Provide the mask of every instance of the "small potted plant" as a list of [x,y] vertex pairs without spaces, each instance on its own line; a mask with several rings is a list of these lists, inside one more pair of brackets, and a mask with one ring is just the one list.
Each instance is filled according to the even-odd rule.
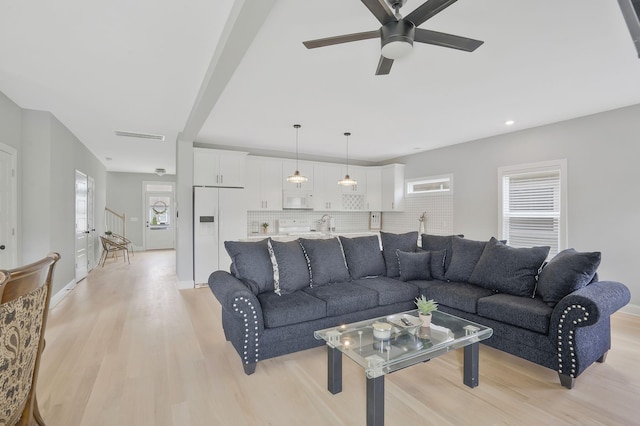
[[109,238],[111,237],[113,233],[111,232],[113,231],[108,230],[106,232],[105,230],[105,235]]
[[265,222],[266,223],[262,223],[263,233],[265,234],[269,233],[268,232],[269,223]]
[[419,317],[422,321],[422,327],[429,327],[431,322],[431,312],[438,310],[438,305],[433,299],[427,300],[425,296],[421,295],[420,297],[415,299],[415,303],[419,311]]

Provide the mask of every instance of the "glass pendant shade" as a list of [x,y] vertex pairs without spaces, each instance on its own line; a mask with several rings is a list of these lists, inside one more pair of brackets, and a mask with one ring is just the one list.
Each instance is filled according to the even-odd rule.
[[302,175],[299,171],[298,164],[298,131],[301,125],[295,123],[293,127],[296,129],[296,169],[294,173],[286,178],[287,182],[296,184],[303,183],[308,181],[307,177]]
[[347,138],[347,159],[346,164],[347,168],[347,172],[344,178],[339,180],[338,179],[338,184],[342,186],[353,186],[357,185],[357,181],[353,179],[350,177],[348,167],[349,167],[348,144],[348,139],[351,134],[352,133],[346,132],[344,134]]
[[299,171],[297,169],[293,174],[293,175],[288,176],[286,180],[291,183],[303,183],[308,181],[308,177],[301,175]]

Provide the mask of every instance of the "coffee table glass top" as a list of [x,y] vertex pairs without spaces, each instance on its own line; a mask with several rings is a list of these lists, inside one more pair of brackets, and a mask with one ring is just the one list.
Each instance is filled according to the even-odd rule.
[[431,327],[421,327],[417,309],[405,312],[315,331],[314,335],[317,339],[326,341],[329,346],[337,349],[364,368],[368,378],[377,377],[433,358],[448,352],[489,338],[492,334],[491,328],[439,311],[432,312]]

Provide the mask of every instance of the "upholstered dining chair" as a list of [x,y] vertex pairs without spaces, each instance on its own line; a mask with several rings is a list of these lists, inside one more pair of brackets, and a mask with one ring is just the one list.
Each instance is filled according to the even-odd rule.
[[0,425],[30,425],[35,422],[41,426],[45,425],[38,409],[36,397],[36,387],[41,356],[44,346],[44,336],[51,294],[51,285],[54,267],[60,256],[56,253],[52,253],[43,259],[20,268],[9,270],[0,270]]
[[129,253],[128,249],[127,244],[122,243],[100,236],[101,241],[103,250],[99,263],[101,263],[103,268],[109,254],[112,253],[117,256],[117,253],[122,252],[123,254],[123,260],[130,263],[129,258]]

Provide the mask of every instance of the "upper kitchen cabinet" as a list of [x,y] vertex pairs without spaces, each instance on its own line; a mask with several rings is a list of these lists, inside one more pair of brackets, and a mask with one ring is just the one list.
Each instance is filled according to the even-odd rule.
[[366,170],[367,186],[367,190],[365,198],[365,207],[367,211],[372,211],[377,212],[382,211],[382,171],[381,167],[367,167]]
[[381,211],[404,211],[404,176],[405,166],[402,164],[391,164],[381,167],[382,179],[382,207]]
[[[296,160],[283,160],[281,173],[282,179],[281,184],[283,191],[291,191],[300,190],[313,191],[314,187],[314,166],[312,162],[303,161],[299,161],[296,169]],[[307,177],[307,182],[297,183],[292,183],[287,181],[287,177],[292,176],[297,169],[301,175]]]
[[343,178],[344,176],[341,166],[336,164],[322,163],[316,163],[314,166],[314,210],[323,211],[337,211],[342,210],[342,187],[337,184],[338,180]]
[[228,151],[203,148],[194,148],[194,186],[229,187],[243,188],[245,184],[246,164],[247,152]]
[[248,199],[248,210],[282,210],[283,201],[282,184],[283,169],[282,166],[282,160],[271,158],[248,156],[246,161],[247,169],[246,195]]

